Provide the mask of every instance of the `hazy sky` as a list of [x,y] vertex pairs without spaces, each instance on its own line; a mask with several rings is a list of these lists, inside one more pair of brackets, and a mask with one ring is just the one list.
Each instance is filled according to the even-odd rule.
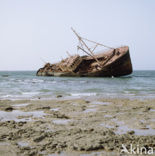
[[55,62],[67,57],[66,51],[68,50],[71,53],[77,53],[76,47],[77,43],[77,39],[70,28],[72,26],[80,35],[95,41],[114,47],[125,45],[129,46],[134,70],[141,69],[155,70],[155,0],[0,0],[0,70],[36,70],[44,65],[43,60],[46,62]]

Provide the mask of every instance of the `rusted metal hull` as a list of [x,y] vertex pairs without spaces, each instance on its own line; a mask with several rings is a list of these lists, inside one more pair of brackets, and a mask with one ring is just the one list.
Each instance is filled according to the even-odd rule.
[[[132,72],[132,65],[130,56],[129,51],[129,49],[126,45],[125,47],[121,47],[116,49],[116,50],[121,52],[120,56],[115,55],[115,56],[106,62],[102,69],[94,71],[90,69],[83,71],[81,70],[84,68],[91,66],[91,65],[94,60],[92,59],[89,60],[88,58],[84,60],[84,65],[79,66],[79,68],[74,72],[68,72],[53,70],[50,69],[50,67],[45,67],[41,68],[38,70],[36,75],[39,76],[59,76],[76,77],[110,77],[112,76],[117,77],[131,74]],[[111,51],[107,53],[107,55],[113,52],[114,51]],[[103,55],[106,56],[106,53]]]

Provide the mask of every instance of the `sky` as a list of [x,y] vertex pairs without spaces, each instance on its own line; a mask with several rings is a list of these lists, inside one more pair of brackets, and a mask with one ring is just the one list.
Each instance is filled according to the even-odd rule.
[[131,58],[134,70],[155,70],[155,0],[0,0],[0,70],[36,70],[43,66],[46,62],[55,63],[63,58],[67,57],[66,50],[71,54],[80,53],[77,49],[78,40],[70,28],[73,27],[81,36],[104,44],[113,47],[118,47],[124,45],[129,45]]

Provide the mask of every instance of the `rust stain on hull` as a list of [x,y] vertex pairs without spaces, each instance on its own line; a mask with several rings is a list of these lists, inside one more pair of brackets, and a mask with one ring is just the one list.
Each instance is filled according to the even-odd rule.
[[[95,60],[91,58],[88,56],[82,56],[80,57],[82,60],[78,66],[77,67],[74,71],[69,70],[68,72],[67,69],[62,71],[62,62],[58,62],[57,64],[53,64],[47,63],[44,67],[39,69],[37,72],[37,76],[70,76],[89,77],[108,77],[115,76],[115,77],[127,75],[131,74],[133,70],[132,69],[132,65],[129,52],[129,48],[126,46],[124,47],[116,48],[116,52],[117,50],[120,54],[119,55],[117,54],[114,55],[105,63],[106,60],[103,60],[107,57],[111,54],[112,56],[113,51],[108,51],[101,54],[99,54],[103,56],[98,57],[96,56],[99,60],[102,66],[102,64],[104,64],[102,68],[97,65]],[[61,69],[60,67],[61,65]]]
[[[75,33],[79,40],[81,46],[77,47],[88,55],[81,56],[77,55],[70,56],[69,54],[69,57],[55,64],[46,63],[44,67],[39,69],[36,74],[38,76],[70,76],[75,77],[73,76],[80,77],[109,77],[113,76],[115,77],[127,75],[131,74],[133,70],[128,46],[118,47],[120,48],[113,48],[109,47],[107,48],[111,49],[105,52],[102,52],[98,54],[94,54],[94,51],[97,46],[106,46],[96,42],[85,39],[86,40],[95,44],[95,46],[93,50],[90,49],[86,44],[81,36],[80,36],[73,30],[74,34]],[[84,47],[86,48],[84,50],[83,46]]]

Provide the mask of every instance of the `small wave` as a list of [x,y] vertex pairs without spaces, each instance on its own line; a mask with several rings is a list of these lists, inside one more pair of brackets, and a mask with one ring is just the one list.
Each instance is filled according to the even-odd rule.
[[3,95],[0,97],[5,98],[12,97],[12,95]]
[[17,99],[21,97],[21,95],[15,95],[11,94],[13,95],[8,94],[6,95],[4,95],[0,96],[0,98],[5,99],[13,99],[17,98]]
[[32,96],[37,95],[41,92],[22,92],[22,95],[25,96],[31,97]]
[[71,96],[96,96],[98,94],[96,93],[72,93]]
[[33,83],[44,82],[44,80],[36,79],[32,79],[32,81]]
[[36,79],[28,79],[24,80],[24,82],[33,83],[39,83],[44,82],[44,80]]

